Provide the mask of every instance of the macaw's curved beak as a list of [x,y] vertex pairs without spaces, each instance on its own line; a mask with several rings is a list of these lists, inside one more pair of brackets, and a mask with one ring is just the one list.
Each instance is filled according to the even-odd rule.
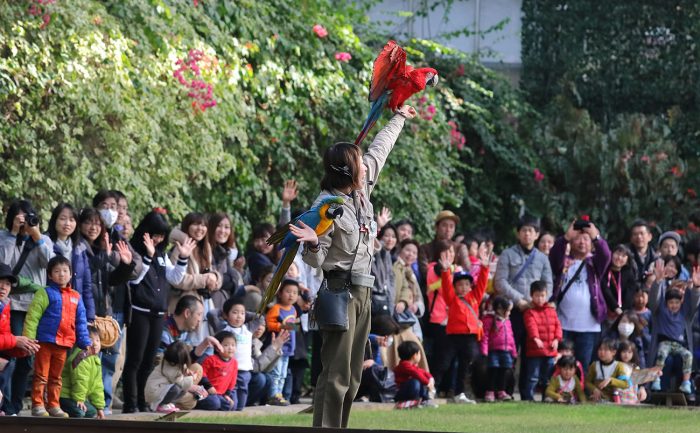
[[335,205],[331,205],[326,212],[326,217],[329,219],[334,219],[338,218],[342,216],[344,212],[344,210],[342,206]]
[[435,75],[429,79],[426,84],[431,86],[433,87],[437,86],[439,80],[438,75]]

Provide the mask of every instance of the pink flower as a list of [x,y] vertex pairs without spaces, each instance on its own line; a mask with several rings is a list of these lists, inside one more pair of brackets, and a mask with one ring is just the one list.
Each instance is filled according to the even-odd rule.
[[325,38],[328,34],[327,30],[322,26],[319,24],[317,24],[313,26],[313,30],[319,38]]
[[543,173],[537,168],[535,168],[533,172],[534,174],[534,178],[535,182],[539,183],[543,181],[545,177]]
[[458,131],[456,122],[452,121],[447,122],[451,128],[450,135],[450,139],[451,145],[456,146],[458,150],[462,150],[466,143],[466,137],[462,133]]
[[655,154],[655,156],[658,161],[667,160],[668,158],[668,154],[665,152],[659,152]]
[[682,173],[681,169],[677,166],[673,166],[670,170],[674,177],[682,177]]
[[436,112],[436,108],[435,106],[431,104],[424,109],[426,110],[421,110],[421,117],[425,120],[432,120],[434,117]]
[[650,157],[648,155],[644,155],[639,159],[643,162],[647,164],[650,162]]
[[690,196],[692,198],[697,198],[697,192],[692,188],[688,188],[687,191],[688,196]]
[[350,53],[344,52],[339,52],[335,54],[335,59],[342,62],[347,62],[352,59],[352,57]]

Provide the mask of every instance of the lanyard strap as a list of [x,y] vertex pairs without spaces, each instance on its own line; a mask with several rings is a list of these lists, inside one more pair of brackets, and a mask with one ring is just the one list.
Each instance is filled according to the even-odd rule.
[[615,286],[617,295],[617,303],[618,307],[622,308],[622,299],[621,294],[622,290],[622,286],[621,271],[619,272],[617,280],[614,275],[614,274],[611,269],[608,273],[608,277],[609,281],[612,281],[614,286]]

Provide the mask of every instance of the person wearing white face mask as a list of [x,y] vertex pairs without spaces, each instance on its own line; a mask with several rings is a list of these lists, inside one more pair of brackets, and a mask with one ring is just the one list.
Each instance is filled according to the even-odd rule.
[[[110,190],[101,190],[93,198],[92,205],[97,210],[104,225],[105,239],[110,245],[105,245],[105,249],[111,252],[118,251],[118,244],[124,241],[131,254],[131,262],[133,266],[130,277],[135,279],[143,270],[142,257],[136,252],[128,241],[117,228],[116,223],[118,216],[118,206],[120,195]],[[122,329],[131,322],[130,295],[126,281],[109,288],[111,295],[111,315],[119,324]],[[114,386],[105,387],[109,390],[115,387],[120,377],[125,356],[126,335],[123,331],[120,343],[122,348],[114,348],[107,350],[107,355],[103,354],[103,369],[107,372],[105,380],[111,375]],[[110,414],[113,397],[109,392],[106,396],[106,412]],[[112,265],[117,265],[120,260],[116,260]]]
[[644,343],[642,336],[644,325],[638,315],[632,310],[625,310],[612,324],[608,331],[604,335],[605,338],[613,338],[622,341],[628,341],[634,344],[637,348],[637,352],[640,356],[639,365],[640,368],[646,368],[645,356],[644,355],[648,349]]

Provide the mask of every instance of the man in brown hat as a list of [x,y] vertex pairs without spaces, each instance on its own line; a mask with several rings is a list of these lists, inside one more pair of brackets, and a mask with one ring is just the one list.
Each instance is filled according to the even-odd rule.
[[435,236],[432,241],[422,245],[419,250],[419,263],[421,275],[421,279],[424,281],[427,275],[428,263],[440,259],[434,256],[435,247],[437,242],[443,240],[447,240],[452,241],[455,253],[455,264],[460,266],[467,271],[469,268],[468,252],[465,244],[453,241],[456,229],[460,222],[459,217],[453,212],[449,210],[441,210],[435,218]]

